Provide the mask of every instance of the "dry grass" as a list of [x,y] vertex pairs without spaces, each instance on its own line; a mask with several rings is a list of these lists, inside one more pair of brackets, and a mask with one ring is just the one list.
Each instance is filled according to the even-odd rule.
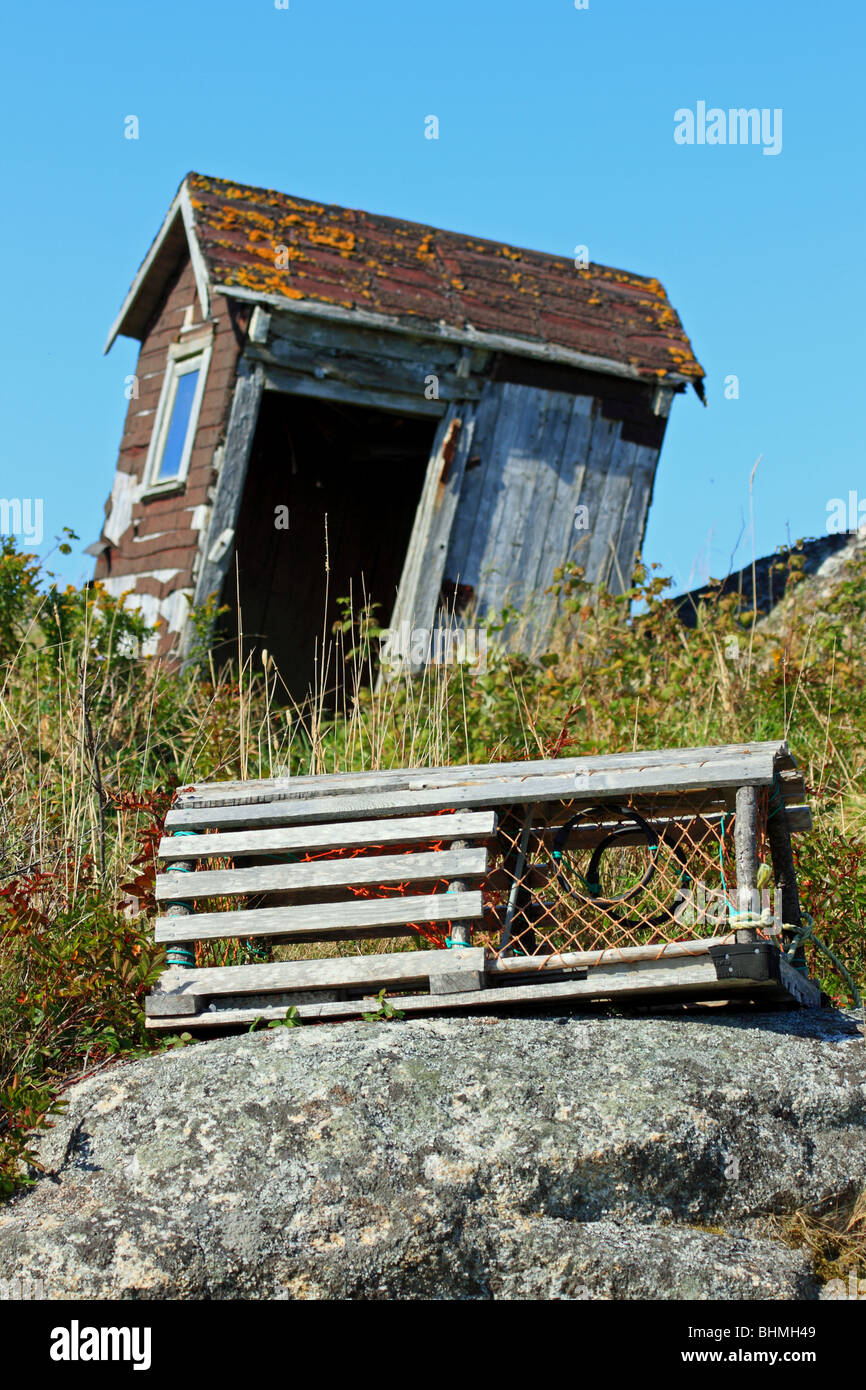
[[770,1217],[761,1223],[762,1230],[792,1248],[807,1251],[818,1278],[825,1282],[840,1278],[846,1281],[852,1268],[859,1278],[866,1278],[866,1189],[858,1198],[836,1199],[823,1205],[820,1215],[801,1210],[790,1215]]

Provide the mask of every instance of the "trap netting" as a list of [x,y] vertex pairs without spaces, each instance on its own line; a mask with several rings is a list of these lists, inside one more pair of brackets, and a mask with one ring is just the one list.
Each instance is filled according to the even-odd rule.
[[[484,890],[486,919],[472,939],[499,954],[527,956],[616,949],[724,935],[736,927],[738,912],[734,836],[735,812],[720,809],[718,792],[690,796],[688,805],[665,809],[663,797],[632,797],[616,803],[571,802],[532,808],[528,813],[510,812],[501,822]],[[758,860],[766,858],[767,796],[759,795],[756,827]]]

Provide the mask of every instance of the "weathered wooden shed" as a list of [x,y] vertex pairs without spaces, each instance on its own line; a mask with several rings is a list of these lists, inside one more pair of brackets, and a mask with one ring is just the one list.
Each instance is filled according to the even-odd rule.
[[[618,591],[628,584],[642,537],[671,399],[690,384],[702,395],[702,370],[662,286],[654,279],[508,245],[190,173],[184,180],[109,332],[142,342],[113,484],[96,553],[96,577],[163,622],[157,651],[178,660],[189,643],[188,609],[213,594],[235,609],[237,575],[246,643],[269,648],[293,691],[302,692],[312,672],[314,649],[340,595],[367,596],[393,628],[434,628],[440,603],[484,612],[509,602],[519,607],[550,584],[554,567],[571,560]],[[536,611],[536,632],[554,615],[550,598]],[[328,521],[327,617],[324,519]]]

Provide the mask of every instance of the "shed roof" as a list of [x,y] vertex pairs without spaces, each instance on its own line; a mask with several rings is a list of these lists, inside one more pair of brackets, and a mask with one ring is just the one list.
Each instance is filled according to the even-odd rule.
[[638,378],[692,383],[701,395],[703,373],[678,316],[658,280],[595,264],[577,268],[571,259],[415,223],[191,173],[184,180],[160,232],[141,267],[109,337],[108,347],[118,333],[141,338],[167,277],[188,244],[205,313],[214,291],[302,310],[545,357]]

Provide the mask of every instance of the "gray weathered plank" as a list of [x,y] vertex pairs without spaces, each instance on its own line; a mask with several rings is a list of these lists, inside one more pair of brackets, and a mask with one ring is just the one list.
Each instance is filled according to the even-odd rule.
[[434,627],[446,556],[448,536],[454,515],[466,461],[472,442],[475,424],[475,406],[470,403],[450,404],[440,425],[431,454],[398,588],[398,593],[389,627],[399,633],[403,627],[430,630]]
[[632,576],[617,573],[615,547],[633,476],[638,446],[618,435],[607,467],[601,492],[597,503],[596,514],[591,520],[591,538],[586,561],[588,575],[592,576],[594,582],[603,582],[614,592],[622,592],[628,585]]
[[[708,807],[703,806],[697,811],[681,805],[663,816],[644,813],[644,818],[656,834],[660,835],[667,831],[683,830],[688,838],[689,831],[704,824],[717,831],[720,827],[721,817],[728,814],[723,803]],[[588,829],[579,827],[569,834],[563,847],[594,847],[608,831],[623,824],[620,820],[602,821]],[[812,827],[811,810],[806,806],[795,806],[786,809],[789,831],[809,831]],[[620,846],[640,845],[645,843],[642,833],[635,831],[634,835],[622,835],[617,842]],[[536,835],[551,845],[556,831],[556,826],[536,831]]]
[[560,608],[559,598],[545,592],[552,584],[555,569],[569,561],[573,540],[584,532],[578,528],[578,502],[586,474],[586,461],[593,424],[592,397],[574,396],[569,427],[557,465],[554,490],[543,526],[543,536],[534,576],[527,576],[528,590],[535,595],[533,611],[540,635],[546,635]]
[[[683,958],[620,964],[588,971],[586,978],[492,987],[449,995],[436,994],[395,997],[394,1005],[407,1015],[456,1010],[484,1011],[505,1006],[548,1005],[575,1000],[660,996],[685,999],[753,997],[773,1002],[792,1001],[816,1008],[820,1002],[820,990],[782,961],[782,983],[718,979],[713,961]],[[240,1025],[284,1017],[285,1005],[252,1009],[233,1008],[177,1019],[178,1028]],[[357,1017],[378,1007],[376,999],[299,1005],[298,1014],[304,1022]],[[165,1028],[172,1026],[164,1019],[148,1020],[148,1027]]]
[[627,498],[623,507],[618,534],[615,538],[613,575],[623,574],[626,585],[631,584],[637,558],[641,551],[648,512],[660,450],[638,445]]
[[520,599],[519,572],[513,564],[535,479],[534,457],[549,393],[538,388],[506,383],[491,443],[489,464],[485,471],[476,524],[471,535],[467,561],[467,579],[474,587],[476,604],[480,614],[499,611],[506,602]]
[[501,484],[485,544],[485,556],[481,570],[486,573],[482,602],[498,612],[507,602],[523,611],[531,595],[531,583],[537,563],[537,553],[547,506],[543,502],[538,512],[538,491],[555,478],[556,465],[564,443],[571,411],[571,397],[564,393],[517,386],[523,394],[523,408],[514,432],[502,456]]
[[493,812],[465,812],[452,815],[339,823],[258,831],[247,831],[165,837],[159,842],[159,856],[162,860],[219,857],[241,858],[284,852],[323,852],[333,849],[420,843],[443,839],[488,839],[497,832],[497,815]]
[[218,808],[177,807],[166,816],[166,828],[200,830],[226,826],[236,829],[380,817],[404,813],[408,815],[443,809],[489,808],[519,803],[584,799],[601,800],[654,792],[699,790],[707,786],[735,788],[742,785],[770,785],[773,774],[773,758],[768,755],[751,755],[714,763],[711,770],[691,762],[650,768],[574,773],[556,776],[504,777],[470,784],[428,789],[276,801],[250,805],[224,805]]
[[478,511],[485,486],[485,479],[491,466],[492,443],[504,389],[503,383],[488,382],[484,386],[481,399],[476,409],[472,446],[464,470],[459,503],[449,537],[444,573],[446,577],[455,583],[473,585],[475,581],[469,571],[468,562],[469,551],[477,524]]
[[258,801],[271,792],[303,797],[313,791],[341,795],[351,791],[377,788],[412,789],[509,776],[565,775],[569,773],[660,766],[690,761],[709,766],[734,756],[770,755],[775,759],[783,784],[790,778],[800,778],[784,740],[674,749],[650,749],[624,753],[540,760],[430,767],[377,769],[366,772],[326,773],[257,780],[229,780],[217,783],[201,783],[179,792],[177,805],[220,804],[242,794]]
[[234,552],[233,540],[211,560],[210,555],[220,537],[235,530],[256,426],[264,382],[262,369],[241,359],[238,365],[237,379],[226,436],[223,460],[220,472],[201,566],[196,586],[194,603],[201,606],[212,593],[220,592]]
[[369,987],[377,991],[383,987],[398,986],[403,988],[429,980],[433,975],[447,975],[456,970],[483,971],[485,955],[482,946],[444,950],[397,951],[387,954],[345,956],[336,958],[223,967],[205,967],[192,970],[166,970],[159,980],[159,990],[202,996],[343,988],[348,989]]
[[156,920],[154,936],[157,942],[216,939],[260,936],[289,938],[299,941],[346,939],[363,936],[408,935],[406,924],[477,920],[483,916],[483,902],[481,892],[362,899],[350,902],[265,908],[197,914],[180,919],[162,915]]
[[433,880],[480,878],[486,873],[487,851],[480,848],[455,851],[433,851],[426,853],[364,856],[290,864],[259,865],[247,868],[159,874],[156,879],[156,898],[158,902],[194,900],[213,897],[231,897],[274,892],[305,892],[323,888],[349,888],[362,885],[417,884]]
[[465,346],[443,340],[434,341],[427,335],[409,332],[396,336],[393,332],[367,325],[360,327],[357,323],[329,321],[316,317],[304,318],[296,314],[277,311],[271,314],[271,341],[279,340],[329,352],[333,351],[361,357],[380,357],[424,366],[433,359],[442,373],[454,372],[465,353]]
[[594,418],[592,431],[585,457],[586,464],[576,504],[586,508],[588,515],[588,530],[576,530],[572,533],[567,561],[583,567],[586,579],[592,583],[598,583],[604,575],[591,568],[590,553],[594,545],[597,552],[602,549],[602,542],[595,539],[604,534],[600,527],[600,516],[605,487],[620,434],[621,424],[597,412]]
[[396,391],[377,391],[336,379],[323,381],[307,376],[293,373],[274,366],[263,366],[265,389],[286,394],[293,394],[360,405],[370,409],[388,409],[398,411],[402,414],[441,417],[446,409],[446,402],[442,400],[426,400],[423,391],[403,394]]
[[333,385],[337,396],[341,386],[345,385],[380,396],[386,393],[425,400],[426,379],[435,375],[439,402],[474,399],[480,395],[481,385],[457,374],[458,359],[449,365],[429,354],[421,360],[337,347],[306,344],[271,332],[267,346],[247,347],[247,356],[265,364],[295,374],[302,380],[310,380],[313,388]]

